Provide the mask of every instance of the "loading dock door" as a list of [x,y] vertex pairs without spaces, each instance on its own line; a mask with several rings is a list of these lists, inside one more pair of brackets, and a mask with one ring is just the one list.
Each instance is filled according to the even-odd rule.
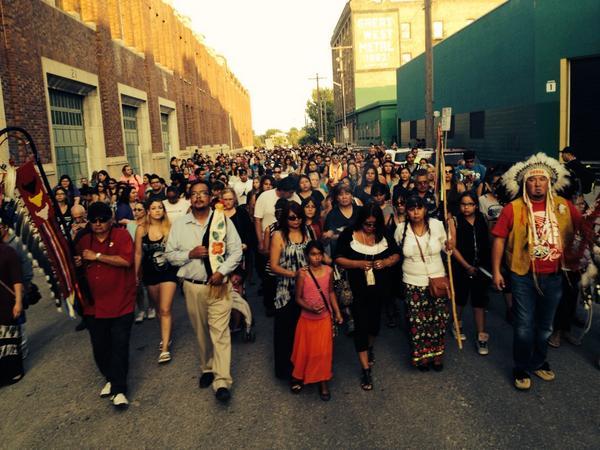
[[81,177],[87,177],[88,173],[83,111],[83,96],[53,89],[49,90],[52,129],[56,156],[57,176],[69,175],[74,183],[78,183]]
[[591,58],[575,59],[570,61],[570,77],[571,81],[570,100],[570,127],[569,144],[578,151],[578,159],[585,161],[600,161],[600,155],[598,151],[598,142],[600,142],[600,128],[598,124],[600,120],[600,56]]

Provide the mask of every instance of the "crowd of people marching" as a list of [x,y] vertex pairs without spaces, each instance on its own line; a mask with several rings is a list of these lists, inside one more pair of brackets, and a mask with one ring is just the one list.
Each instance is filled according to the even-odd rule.
[[[62,221],[76,245],[75,264],[83,270],[92,300],[84,305],[78,330],[89,329],[95,361],[106,382],[99,395],[110,398],[116,408],[127,408],[127,378],[131,325],[156,318],[160,328],[157,363],[165,364],[172,360],[173,299],[180,285],[199,347],[200,388],[212,387],[219,402],[230,400],[231,333],[240,331],[252,339],[252,309],[246,298],[246,285],[258,283],[265,313],[274,320],[273,356],[275,376],[290,383],[291,393],[300,393],[305,385],[316,383],[321,400],[331,399],[328,382],[332,377],[333,339],[338,330],[352,337],[357,355],[362,390],[374,389],[375,342],[382,322],[393,328],[404,322],[411,348],[410,363],[420,371],[443,371],[447,327],[451,327],[455,339],[467,340],[460,320],[470,302],[477,332],[470,338],[480,356],[492,351],[486,317],[490,286],[503,291],[506,302],[506,319],[514,325],[514,382],[516,389],[530,389],[531,373],[548,382],[555,378],[547,357],[547,346],[559,347],[562,338],[576,344],[578,337],[570,332],[579,291],[578,283],[593,255],[590,249],[598,234],[586,227],[585,216],[591,213],[581,194],[591,189],[573,148],[563,150],[565,165],[540,153],[509,168],[485,168],[470,150],[457,165],[446,164],[443,175],[416,147],[408,152],[404,162],[396,163],[392,153],[377,145],[365,151],[318,146],[288,149],[258,150],[211,158],[197,152],[188,160],[171,159],[169,181],[155,174],[135,174],[130,165],[123,166],[121,178],[114,178],[104,169],[76,182],[64,174],[54,190]],[[24,278],[11,253],[0,253],[1,295],[0,324],[24,324],[23,301],[32,277]],[[14,382],[22,376],[22,350],[1,359],[3,382]],[[449,297],[454,290],[459,326],[451,326]],[[10,235],[3,224],[2,237],[5,242]]]

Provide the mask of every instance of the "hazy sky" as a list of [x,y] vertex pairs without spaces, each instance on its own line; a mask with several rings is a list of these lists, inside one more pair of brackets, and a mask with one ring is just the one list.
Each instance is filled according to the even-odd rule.
[[332,84],[330,39],[338,19],[347,0],[173,0],[173,6],[181,13],[192,18],[192,29],[206,37],[206,43],[227,59],[229,67],[250,93],[252,105],[252,119],[254,131],[260,135],[268,128],[277,128],[286,131],[293,126],[304,127],[304,113],[306,102],[316,85],[308,78],[313,78],[317,72],[327,79],[322,83],[330,88]]

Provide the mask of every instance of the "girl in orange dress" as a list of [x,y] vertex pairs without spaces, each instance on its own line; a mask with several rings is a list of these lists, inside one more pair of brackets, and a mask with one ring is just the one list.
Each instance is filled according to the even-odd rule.
[[313,240],[308,243],[305,250],[309,265],[306,269],[299,271],[296,281],[296,301],[302,309],[296,328],[294,344],[291,360],[294,367],[291,387],[292,393],[300,393],[303,384],[319,383],[319,396],[324,401],[328,401],[331,397],[327,383],[332,377],[333,338],[332,327],[332,319],[340,325],[343,321],[337,302],[333,287],[333,273],[332,268],[323,264],[324,249],[322,243]]

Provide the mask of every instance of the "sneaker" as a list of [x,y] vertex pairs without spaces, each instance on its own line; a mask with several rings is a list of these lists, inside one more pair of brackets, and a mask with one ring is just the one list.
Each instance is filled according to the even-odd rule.
[[156,318],[156,310],[153,308],[148,308],[147,314],[147,318],[148,320],[152,320]]
[[486,333],[479,333],[476,344],[478,353],[480,355],[488,355],[489,353],[488,343],[489,335]]
[[118,409],[127,409],[129,405],[128,399],[127,398],[124,394],[120,393],[114,396],[112,400],[113,404],[114,407]]
[[534,374],[540,378],[545,381],[552,381],[556,378],[555,374],[550,368],[548,362],[545,362],[540,368],[534,371]]
[[531,387],[531,379],[528,373],[523,370],[514,369],[513,372],[514,386],[519,390],[529,390]]
[[135,323],[139,323],[138,324],[143,322],[145,316],[145,312],[140,310],[135,315]]
[[105,397],[109,397],[111,393],[111,389],[112,387],[110,382],[107,382],[103,388],[100,393],[100,397],[105,398]]
[[[466,335],[463,332],[462,327],[459,327],[459,332],[461,341],[466,341],[467,339]],[[452,334],[455,340],[457,340],[456,328],[453,325],[452,327]]]

